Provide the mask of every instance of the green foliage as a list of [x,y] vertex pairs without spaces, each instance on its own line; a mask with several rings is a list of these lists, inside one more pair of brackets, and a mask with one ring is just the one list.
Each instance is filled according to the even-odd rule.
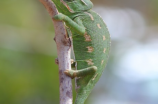
[[[43,6],[39,1],[27,0],[1,0],[0,3],[0,61],[0,104],[59,104],[59,87],[58,68],[54,61],[57,56],[52,54],[57,52],[54,46],[55,42],[53,44],[53,34],[54,34],[52,22],[48,14],[45,10]],[[46,55],[48,51],[52,55]]]
[[59,94],[58,96],[59,91],[59,87],[58,70],[57,65],[54,64],[54,61],[55,57],[53,57],[36,53],[30,53],[20,52],[3,49],[1,47],[0,52],[0,100],[0,104],[35,104],[39,102],[44,102],[41,104],[52,104],[52,102],[55,104],[59,103]]

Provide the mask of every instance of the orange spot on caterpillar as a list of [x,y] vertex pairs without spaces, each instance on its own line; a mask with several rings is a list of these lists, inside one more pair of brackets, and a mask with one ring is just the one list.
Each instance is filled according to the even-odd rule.
[[86,5],[88,5],[82,0],[80,0]]
[[61,1],[71,13],[74,13],[74,11],[70,9],[70,7],[62,0]]
[[97,78],[98,72],[93,78],[92,80],[95,80],[96,76]]
[[94,20],[93,16],[89,13],[88,12],[84,12],[90,16],[91,20]]
[[91,59],[89,59],[85,61],[89,64],[87,65],[93,65],[95,63],[91,62],[94,60]]
[[103,53],[105,53],[106,49],[107,48],[104,48]]
[[104,60],[102,60],[101,62],[101,66],[103,64]]
[[103,38],[104,41],[106,39],[104,35]]
[[92,51],[93,53],[94,49],[92,46],[90,46],[85,47],[89,49],[88,50],[87,52],[91,53]]
[[84,34],[85,40],[85,41],[89,41],[87,42],[92,41],[90,35],[86,35],[88,34],[86,33]]
[[100,24],[97,24],[98,28],[100,28],[101,30],[101,28]]

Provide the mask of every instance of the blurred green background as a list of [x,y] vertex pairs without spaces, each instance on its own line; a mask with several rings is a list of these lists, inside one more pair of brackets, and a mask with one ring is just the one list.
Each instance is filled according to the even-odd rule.
[[[87,101],[86,104],[158,104],[158,39],[158,0],[93,0],[94,6],[94,11],[98,12],[102,16],[108,27],[111,35],[112,45],[110,59],[101,79],[97,84]],[[59,104],[59,89],[58,66],[53,62],[57,56],[56,45],[53,39],[54,37],[54,28],[50,17],[43,5],[37,0],[1,0],[0,3],[0,104]]]

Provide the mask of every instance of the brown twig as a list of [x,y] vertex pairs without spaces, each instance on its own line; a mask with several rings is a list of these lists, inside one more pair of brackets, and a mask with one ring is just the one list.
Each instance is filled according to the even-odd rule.
[[[65,70],[68,69],[70,70],[71,69],[70,56],[71,41],[70,40],[67,36],[67,33],[65,28],[63,22],[54,20],[53,18],[57,13],[58,15],[58,12],[54,4],[51,0],[39,0],[45,7],[49,13],[53,21],[53,22],[55,29],[55,37],[54,39],[56,43],[57,47],[58,56],[59,70],[60,89],[60,104],[72,104],[72,87],[71,78],[66,76],[64,73]],[[54,83],[55,85],[55,82]]]

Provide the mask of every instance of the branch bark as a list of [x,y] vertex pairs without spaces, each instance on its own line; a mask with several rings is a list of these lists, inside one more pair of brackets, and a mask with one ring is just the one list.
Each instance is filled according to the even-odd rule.
[[71,40],[67,37],[67,33],[64,25],[63,22],[54,20],[53,18],[57,13],[58,15],[58,12],[54,4],[51,0],[39,0],[45,7],[49,13],[53,21],[53,22],[55,29],[55,37],[54,39],[56,43],[57,47],[58,58],[59,72],[60,89],[60,104],[72,104],[72,87],[71,78],[66,76],[64,73],[65,70],[67,69],[71,70],[70,53],[71,44]]

